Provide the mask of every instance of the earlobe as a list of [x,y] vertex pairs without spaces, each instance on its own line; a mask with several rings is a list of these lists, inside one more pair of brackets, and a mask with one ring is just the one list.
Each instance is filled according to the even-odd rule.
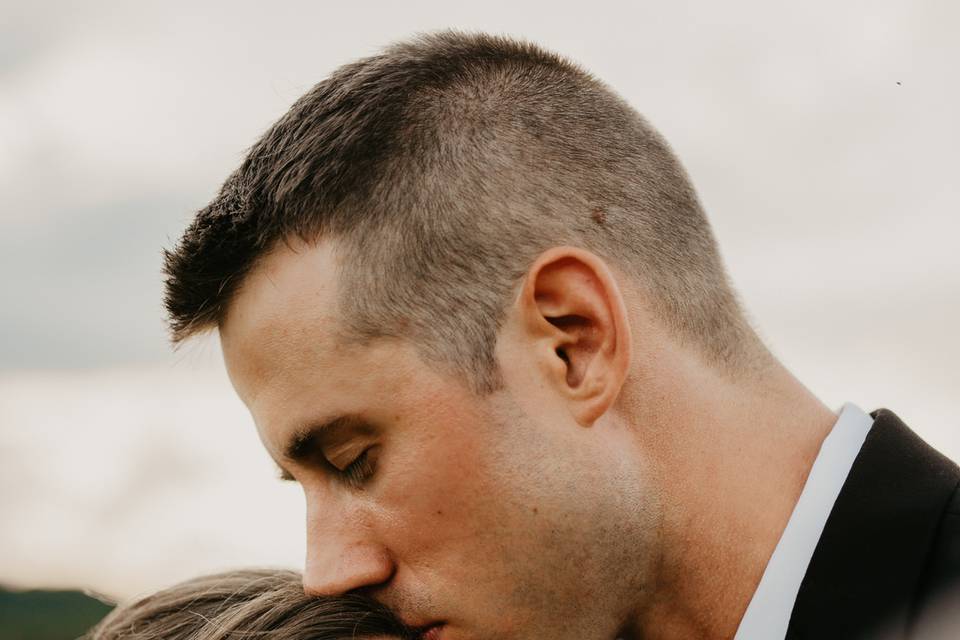
[[577,422],[589,427],[609,409],[618,396],[628,371],[631,355],[631,342],[629,322],[624,301],[615,277],[603,261],[590,252],[575,247],[556,247],[540,255],[529,270],[518,302],[526,330],[536,346],[536,356],[551,383],[566,400]]

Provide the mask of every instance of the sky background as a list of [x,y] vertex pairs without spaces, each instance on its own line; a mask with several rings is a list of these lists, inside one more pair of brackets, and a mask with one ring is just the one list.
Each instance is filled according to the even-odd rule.
[[960,460],[960,425],[950,410],[958,391],[960,304],[960,161],[959,2],[917,0],[857,2],[590,2],[569,8],[558,2],[280,2],[168,2],[0,2],[0,344],[0,583],[24,587],[84,587],[123,598],[204,572],[246,565],[300,566],[303,546],[303,500],[297,487],[280,483],[224,373],[216,339],[197,340],[174,354],[167,346],[161,310],[160,248],[170,247],[196,211],[210,199],[256,138],[302,94],[338,66],[414,33],[449,27],[523,36],[573,58],[616,89],[667,137],[686,166],[711,218],[728,266],[756,327],[777,355],[830,407],[851,400],[867,410],[890,407],[929,442]]

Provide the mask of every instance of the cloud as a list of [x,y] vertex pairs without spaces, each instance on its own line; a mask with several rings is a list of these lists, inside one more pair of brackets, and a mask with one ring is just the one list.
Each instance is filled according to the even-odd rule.
[[248,415],[233,394],[223,370],[179,370],[165,369],[113,369],[71,373],[45,373],[0,377],[0,510],[5,515],[0,531],[0,581],[19,585],[85,587],[116,596],[127,596],[206,571],[233,566],[261,565],[300,566],[303,544],[303,501],[298,487],[278,482],[272,463],[260,445]]

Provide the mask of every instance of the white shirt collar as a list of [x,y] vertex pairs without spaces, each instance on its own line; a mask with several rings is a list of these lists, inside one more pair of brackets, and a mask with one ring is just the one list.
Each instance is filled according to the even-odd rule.
[[843,407],[833,428],[823,442],[798,500],[754,594],[743,616],[734,640],[774,640],[784,638],[799,588],[827,520],[839,493],[873,423],[873,418],[852,403],[846,403]]

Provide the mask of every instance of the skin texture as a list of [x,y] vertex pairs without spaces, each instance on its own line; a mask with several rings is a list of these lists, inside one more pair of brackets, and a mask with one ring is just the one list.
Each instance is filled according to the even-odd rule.
[[[642,581],[644,557],[635,550],[654,535],[655,501],[646,495],[642,469],[633,464],[629,434],[613,417],[598,420],[624,378],[626,358],[619,354],[630,346],[606,344],[595,329],[573,326],[562,332],[536,313],[513,324],[530,330],[504,337],[505,391],[483,400],[473,395],[462,382],[425,364],[407,341],[380,340],[370,345],[342,345],[337,335],[335,256],[328,245],[319,250],[300,246],[301,254],[275,253],[245,284],[222,331],[224,351],[232,381],[252,412],[266,448],[302,485],[306,494],[308,544],[304,586],[314,594],[334,594],[363,587],[414,625],[445,622],[443,638],[611,638],[629,616]],[[318,459],[295,462],[283,460],[284,443],[299,426],[340,415],[360,417],[367,425],[338,428],[325,440],[324,457],[341,466],[371,445],[376,448],[375,471],[370,479],[354,487],[338,478]],[[545,269],[539,306],[552,315],[576,310],[547,290],[569,276],[590,279],[575,261],[562,261]],[[566,364],[555,352],[560,340],[578,363],[568,386]],[[571,389],[566,402],[542,382],[544,377]],[[527,333],[537,336],[534,350],[515,347]],[[611,311],[588,309],[595,301],[576,300],[572,303],[610,318]]]
[[[334,240],[314,244],[279,244],[243,282],[220,329],[226,366],[235,388],[251,412],[266,450],[305,489],[307,519],[306,591],[316,594],[365,593],[391,607],[413,627],[439,623],[442,639],[527,638],[611,639],[617,637],[731,637],[791,511],[821,441],[836,418],[781,368],[769,367],[757,379],[732,381],[715,373],[652,319],[642,293],[592,253],[564,246],[545,251],[531,266],[505,316],[497,346],[504,388],[484,399],[471,394],[464,382],[421,358],[414,346],[402,339],[379,339],[363,345],[344,340],[337,304],[339,260]],[[315,446],[297,460],[285,457],[286,445],[307,427],[342,416],[352,418],[311,441]],[[370,475],[354,482],[337,472],[367,450]]]

